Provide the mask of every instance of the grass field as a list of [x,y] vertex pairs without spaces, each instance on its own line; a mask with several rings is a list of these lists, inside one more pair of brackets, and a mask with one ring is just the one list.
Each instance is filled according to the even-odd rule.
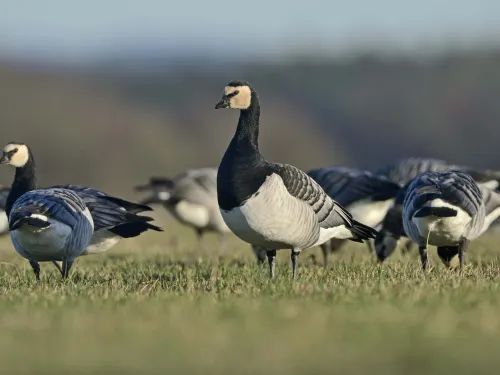
[[257,268],[248,246],[233,238],[229,253],[220,258],[214,255],[216,247],[215,236],[210,238],[211,254],[198,251],[193,233],[170,224],[166,233],[149,235],[137,241],[124,241],[106,255],[83,257],[76,263],[70,280],[62,282],[51,264],[42,264],[42,282],[36,282],[26,262],[14,252],[7,238],[0,242],[0,354],[2,373],[11,374],[59,373],[136,374],[170,373],[237,374],[364,373],[377,374],[482,373],[498,374],[500,335],[500,258],[497,246],[498,236],[488,235],[472,244],[468,256],[469,265],[461,275],[444,269],[431,249],[433,270],[426,275],[421,272],[416,251],[405,257],[398,254],[382,266],[376,265],[363,246],[353,245],[333,257],[328,270],[311,263],[310,254],[320,257],[318,249],[302,253],[298,281],[290,281],[289,252],[280,252],[276,280],[269,282],[267,268]]

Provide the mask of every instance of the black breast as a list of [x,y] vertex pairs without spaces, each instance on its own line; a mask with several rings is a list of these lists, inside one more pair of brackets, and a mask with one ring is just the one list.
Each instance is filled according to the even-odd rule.
[[266,179],[272,172],[267,162],[258,154],[245,152],[237,149],[232,144],[226,151],[218,169],[217,180],[217,185],[218,203],[220,208],[227,211],[242,205],[253,195],[257,192]]

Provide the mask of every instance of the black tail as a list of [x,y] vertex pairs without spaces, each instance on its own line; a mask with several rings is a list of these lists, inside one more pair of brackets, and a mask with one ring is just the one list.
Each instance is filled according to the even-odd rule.
[[414,214],[414,217],[426,217],[430,216],[443,217],[453,217],[457,216],[457,211],[451,208],[447,207],[423,207]]
[[29,225],[33,227],[41,229],[48,228],[51,224],[47,221],[36,218],[26,216],[16,221],[11,224],[9,229],[12,231],[16,230],[20,228],[24,225]]
[[157,226],[153,225],[148,222],[144,221],[145,222],[140,222],[126,223],[115,227],[110,229],[110,233],[111,232],[124,238],[131,238],[136,237],[148,230],[152,230],[157,231],[162,233],[163,229]]
[[361,223],[354,220],[353,221],[353,225],[349,228],[353,236],[350,240],[356,242],[363,242],[363,240],[371,239],[375,238],[378,232],[374,229]]

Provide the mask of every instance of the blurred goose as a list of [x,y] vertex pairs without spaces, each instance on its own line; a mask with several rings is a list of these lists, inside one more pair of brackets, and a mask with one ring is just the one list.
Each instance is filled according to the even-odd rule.
[[464,253],[470,241],[478,237],[483,231],[486,213],[481,191],[479,187],[470,175],[460,171],[451,171],[443,173],[431,172],[425,172],[415,178],[408,187],[403,204],[403,222],[405,233],[418,245],[423,269],[428,268],[427,248],[429,244],[436,246],[443,251],[450,252],[457,251],[458,255],[460,268],[462,268],[464,260]]
[[[73,208],[85,216],[88,212],[92,226],[91,237],[84,247],[78,255],[76,250],[71,254],[75,256],[96,253],[107,250],[117,242],[117,238],[136,236],[149,229],[162,232],[161,228],[148,223],[154,219],[148,217],[135,215],[138,212],[152,210],[148,207],[131,203],[121,199],[109,196],[95,189],[74,185],[61,185],[45,189],[37,189],[35,197],[30,193],[36,189],[35,161],[31,152],[27,145],[20,143],[10,143],[4,148],[0,163],[14,166],[16,170],[15,178],[6,203],[6,211],[9,218],[9,223],[14,245],[26,247],[26,243],[20,243],[12,234],[13,219],[20,215],[29,216],[26,207],[16,207],[21,203],[32,202],[35,209],[41,209],[47,211],[47,215],[52,214],[51,210],[57,209],[56,201],[62,204],[60,199],[72,200]],[[45,259],[40,261],[52,261],[60,271],[64,278],[67,274],[71,265],[68,260],[65,267],[64,259]],[[37,259],[29,259],[38,280],[40,270]],[[67,225],[73,225],[66,216],[54,220],[67,220],[62,222]],[[31,216],[18,223],[36,223]],[[24,254],[30,254],[29,250],[23,249]],[[25,196],[30,197],[28,201],[22,200]],[[63,261],[61,266],[56,262]],[[16,250],[20,251],[16,246]]]
[[495,184],[500,178],[500,173],[496,171],[486,170],[477,170],[471,167],[454,165],[440,159],[424,158],[407,158],[384,166],[376,171],[375,173],[386,177],[390,180],[400,185],[402,189],[396,198],[393,206],[389,208],[375,240],[375,252],[380,261],[384,261],[387,257],[391,255],[399,243],[409,252],[412,245],[412,241],[400,235],[404,230],[401,216],[403,208],[402,204],[405,194],[405,189],[412,180],[423,172],[431,171],[438,172],[443,172],[451,170],[460,170],[467,173],[472,176],[477,183],[493,182]]
[[[332,199],[334,199],[351,213],[354,219],[368,226],[375,228],[379,227],[400,188],[398,184],[390,181],[384,176],[380,176],[363,170],[338,166],[340,167],[336,167],[320,168],[309,171],[308,175],[315,180]],[[326,267],[327,261],[328,253],[338,250],[344,244],[346,240],[338,239],[333,239],[321,245],[324,259],[324,264]],[[366,241],[371,253],[373,250],[369,241]]]
[[9,233],[8,217],[5,211],[6,207],[7,198],[10,191],[10,188],[0,186],[0,236]]
[[135,191],[151,191],[152,195],[141,202],[143,204],[161,203],[177,220],[184,224],[193,228],[197,234],[201,244],[204,232],[214,231],[218,233],[220,237],[220,242],[221,250],[225,245],[225,235],[231,231],[222,218],[217,201],[217,168],[200,168],[198,169],[190,169],[171,178],[152,177],[148,184],[135,187]]
[[266,160],[261,156],[258,145],[260,106],[256,91],[246,81],[232,81],[225,88],[222,98],[214,108],[231,108],[240,110],[240,116],[236,131],[223,157],[218,170],[217,181],[218,204],[226,224],[242,240],[266,250],[272,279],[274,277],[276,250],[283,249],[291,249],[292,277],[296,278],[297,268],[297,258],[301,250],[322,244],[331,238],[348,239],[360,242],[375,236],[375,230],[354,220],[349,212],[327,195],[323,189],[307,174],[290,165],[273,163]]

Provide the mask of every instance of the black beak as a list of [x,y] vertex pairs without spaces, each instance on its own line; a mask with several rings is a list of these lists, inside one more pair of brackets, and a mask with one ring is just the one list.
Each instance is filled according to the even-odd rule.
[[227,98],[223,98],[216,104],[215,109],[228,108],[230,105],[229,100]]
[[9,163],[9,157],[8,159],[7,155],[3,154],[1,158],[0,159],[0,164],[5,164]]

